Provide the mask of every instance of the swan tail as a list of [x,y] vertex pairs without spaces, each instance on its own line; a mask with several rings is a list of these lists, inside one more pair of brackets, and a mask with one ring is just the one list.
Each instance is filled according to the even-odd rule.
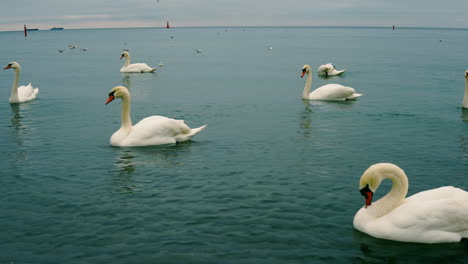
[[352,95],[346,98],[346,100],[348,100],[355,99],[363,95],[364,94],[354,93]]
[[190,130],[187,134],[182,134],[177,136],[176,139],[177,142],[182,142],[190,140],[193,137],[206,128],[207,125],[203,125],[203,126],[197,128],[191,129]]

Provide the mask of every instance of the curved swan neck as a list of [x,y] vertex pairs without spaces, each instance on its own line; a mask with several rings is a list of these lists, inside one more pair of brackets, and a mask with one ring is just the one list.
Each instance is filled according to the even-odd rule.
[[306,74],[306,79],[305,86],[303,92],[303,96],[302,94],[303,99],[309,99],[309,97],[311,90],[312,79],[312,75],[310,71],[309,70]]
[[15,70],[15,76],[12,87],[10,98],[17,98],[18,96],[18,85],[20,73],[20,68],[18,65],[17,68],[13,69]]
[[462,103],[462,107],[464,108],[468,108],[468,77],[465,77],[465,90],[464,97]]
[[125,57],[125,61],[124,66],[127,67],[130,65],[130,54],[127,54]]
[[370,213],[375,216],[378,217],[382,216],[390,212],[395,208],[401,205],[404,201],[408,191],[408,180],[406,174],[401,169],[397,170],[394,168],[389,168],[380,172],[379,176],[381,180],[388,179],[392,180],[392,187],[389,193],[368,207]]
[[121,129],[130,128],[132,127],[132,124],[130,116],[130,96],[128,93],[121,98],[122,102],[121,113]]

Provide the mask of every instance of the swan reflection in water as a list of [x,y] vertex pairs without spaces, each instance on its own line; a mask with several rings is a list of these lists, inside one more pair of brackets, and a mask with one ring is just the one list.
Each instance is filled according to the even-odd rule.
[[200,144],[200,143],[192,141],[175,144],[143,147],[112,147],[116,154],[117,154],[115,164],[117,169],[113,171],[115,175],[113,180],[118,193],[132,193],[142,188],[145,183],[145,179],[137,179],[133,178],[137,175],[152,175],[151,182],[157,175],[157,169],[170,169],[175,168],[184,164],[184,161],[191,152],[191,146],[194,144]]
[[16,161],[23,161],[27,159],[25,149],[28,142],[27,138],[31,131],[29,124],[30,119],[26,118],[30,115],[31,106],[36,102],[30,102],[26,103],[19,104],[17,103],[13,104],[9,104],[13,114],[10,120],[12,129],[12,137],[13,141],[17,144],[18,148],[16,148],[17,158],[16,156]]
[[359,245],[360,255],[355,257],[355,259],[359,260],[358,263],[440,263],[447,259],[460,260],[466,257],[466,250],[468,249],[468,245],[463,243],[421,244],[423,243],[410,243],[398,242],[382,239],[375,238],[368,235],[357,230],[353,230],[353,237],[357,244]]
[[462,108],[461,117],[463,121],[464,122],[468,122],[468,109],[466,108]]

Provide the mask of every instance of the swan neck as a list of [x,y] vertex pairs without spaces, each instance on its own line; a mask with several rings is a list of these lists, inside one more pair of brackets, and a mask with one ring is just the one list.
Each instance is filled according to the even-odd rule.
[[124,66],[127,67],[130,65],[130,55],[128,54],[125,58],[125,62]]
[[132,127],[132,124],[130,116],[130,95],[126,95],[122,97],[121,119],[121,129],[128,129]]
[[12,87],[11,94],[10,98],[17,98],[18,96],[18,85],[20,73],[20,68],[18,67],[19,68],[15,68],[15,76]]
[[468,108],[468,78],[465,78],[465,89],[464,96],[462,104],[463,109],[464,108]]
[[305,86],[303,92],[303,96],[302,94],[303,99],[309,99],[311,90],[312,79],[312,75],[310,71],[308,71],[306,75],[306,79]]
[[377,201],[372,204],[369,208],[374,216],[379,217],[387,214],[397,207],[401,205],[404,201],[408,191],[408,180],[406,174],[402,171],[389,171],[384,173],[382,179],[390,179],[392,182],[392,186],[390,191],[383,197]]

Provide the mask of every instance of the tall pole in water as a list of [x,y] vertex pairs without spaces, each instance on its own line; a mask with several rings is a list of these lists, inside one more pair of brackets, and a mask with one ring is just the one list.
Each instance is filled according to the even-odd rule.
[[24,36],[27,37],[27,29],[25,24],[24,27]]

